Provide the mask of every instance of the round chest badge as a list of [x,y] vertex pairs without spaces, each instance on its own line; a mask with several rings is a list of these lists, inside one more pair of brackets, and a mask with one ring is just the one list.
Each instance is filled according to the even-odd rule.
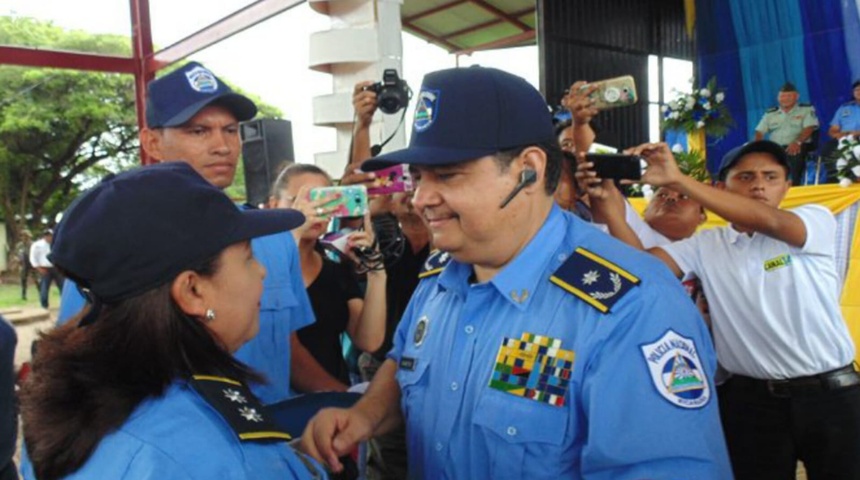
[[612,103],[616,102],[620,99],[621,95],[620,90],[616,87],[607,87],[603,94],[605,102]]
[[421,345],[426,337],[429,322],[429,318],[426,316],[422,316],[419,320],[416,327],[413,338],[414,345],[417,347]]

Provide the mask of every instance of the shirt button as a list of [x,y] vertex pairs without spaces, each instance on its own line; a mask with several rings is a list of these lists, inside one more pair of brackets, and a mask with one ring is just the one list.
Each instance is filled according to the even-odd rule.
[[456,391],[458,389],[458,385],[457,382],[452,382],[451,386],[450,387],[452,391]]
[[506,431],[506,433],[510,436],[515,436],[517,435],[517,431],[516,427],[512,426],[509,426]]
[[567,255],[563,253],[561,254],[559,254],[558,257],[557,256],[559,262],[563,262],[567,259]]
[[437,451],[441,451],[443,447],[442,443],[441,442],[437,442],[435,445],[435,450]]
[[474,327],[471,325],[467,325],[464,329],[466,334],[467,334],[471,335],[474,331]]

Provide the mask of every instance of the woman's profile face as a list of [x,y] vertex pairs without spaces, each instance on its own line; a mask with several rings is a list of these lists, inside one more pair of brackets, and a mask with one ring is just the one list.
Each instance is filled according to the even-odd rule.
[[197,290],[204,299],[205,306],[215,312],[215,318],[205,323],[231,353],[236,351],[245,343],[253,338],[259,332],[259,310],[266,270],[253,256],[249,240],[231,245],[222,251],[218,260],[218,270],[212,277],[201,278],[201,287]]

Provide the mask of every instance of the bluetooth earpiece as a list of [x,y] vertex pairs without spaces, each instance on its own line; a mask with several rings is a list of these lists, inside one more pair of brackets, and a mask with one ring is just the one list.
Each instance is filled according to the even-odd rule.
[[538,177],[536,171],[527,167],[521,173],[520,180],[513,190],[504,200],[500,206],[500,208],[504,208],[523,188],[536,182]]

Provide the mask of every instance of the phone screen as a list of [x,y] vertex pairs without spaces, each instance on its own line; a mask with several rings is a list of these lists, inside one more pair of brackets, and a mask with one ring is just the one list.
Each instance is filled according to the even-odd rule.
[[621,179],[640,180],[642,176],[642,169],[644,162],[642,156],[617,154],[586,154],[586,160],[594,164],[593,168],[598,177],[605,179]]

